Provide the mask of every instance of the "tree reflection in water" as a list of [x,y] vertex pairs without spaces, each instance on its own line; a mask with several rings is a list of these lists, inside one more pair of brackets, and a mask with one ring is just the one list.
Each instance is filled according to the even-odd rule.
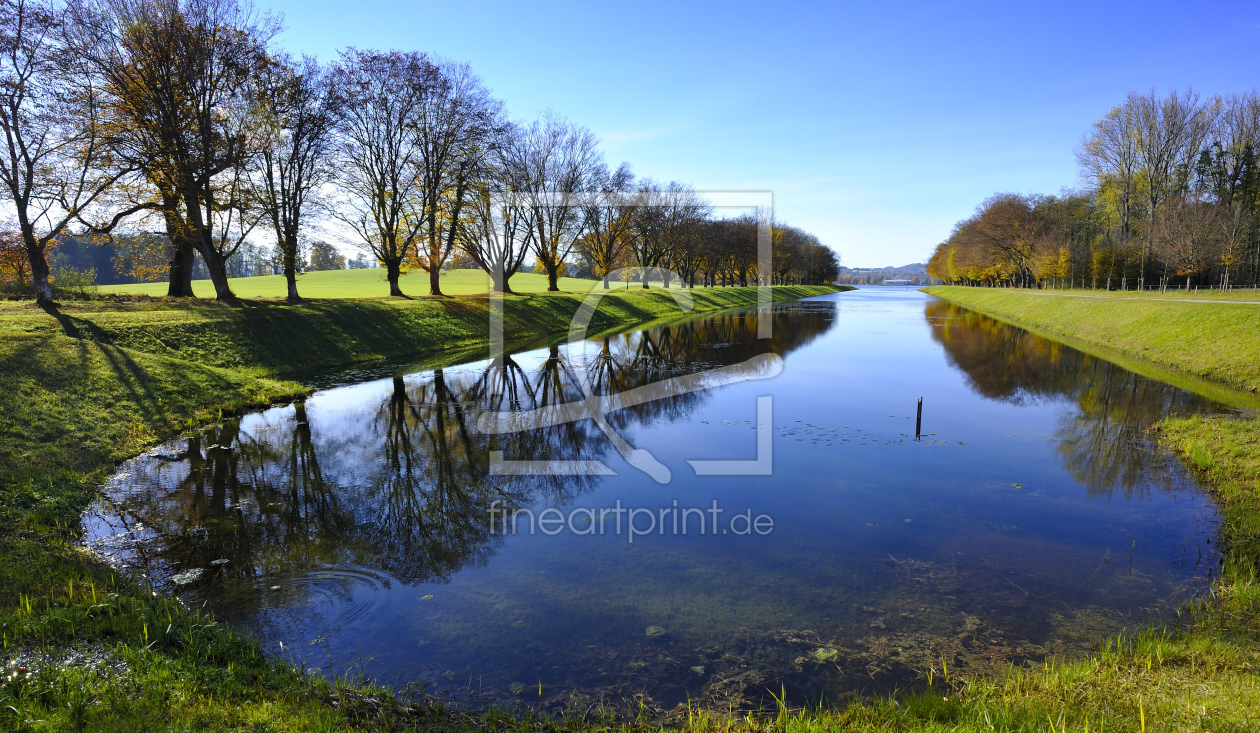
[[[1128,611],[1184,593],[1199,571],[1165,563],[1169,537],[1156,537],[1123,567],[1110,550],[1143,526],[1200,527],[1193,499],[1170,515],[1157,514],[1163,495],[1133,511],[1097,512],[1058,468],[1061,462],[1093,493],[1179,488],[1144,441],[1143,430],[1166,414],[1218,409],[1204,400],[944,302],[926,306],[930,332],[971,388],[949,387],[962,404],[978,402],[971,392],[1006,403],[1051,404],[1059,419],[1052,453],[1040,441],[1024,442],[1037,491],[996,493],[983,485],[1008,446],[862,441],[868,418],[887,423],[886,402],[904,398],[899,368],[836,339],[795,362],[803,368],[775,387],[775,398],[816,411],[789,429],[798,439],[777,449],[774,504],[792,528],[754,547],[729,539],[668,539],[629,546],[609,539],[507,542],[489,529],[488,508],[568,506],[609,499],[646,478],[627,470],[601,429],[588,419],[493,436],[477,430],[483,414],[542,410],[585,400],[584,382],[599,396],[617,395],[773,352],[786,357],[835,325],[834,303],[814,302],[774,312],[773,339],[758,340],[757,314],[733,314],[533,351],[321,391],[307,402],[214,425],[129,463],[116,477],[95,528],[96,544],[151,569],[160,581],[193,567],[207,572],[180,596],[209,603],[223,617],[261,630],[268,643],[302,644],[297,659],[324,651],[308,645],[326,640],[330,666],[366,650],[376,666],[366,672],[400,685],[419,678],[454,696],[475,671],[511,699],[511,683],[547,679],[547,705],[565,706],[579,690],[590,699],[699,701],[721,708],[759,705],[785,689],[815,700],[918,684],[920,671],[947,658],[951,669],[967,675],[1083,648]],[[711,394],[661,390],[661,399],[611,412],[609,422],[624,435],[671,420],[688,423],[652,435],[706,448],[749,430],[744,423],[698,430],[691,418],[720,418],[726,404],[695,414]],[[491,451],[510,461],[602,461],[630,476],[584,498],[604,477],[491,475]],[[818,374],[839,361],[839,367],[877,365],[871,384],[819,395]],[[1042,425],[1048,410],[997,410],[1016,425]],[[920,303],[894,316],[921,340]],[[702,497],[714,484],[682,481],[670,489]],[[665,636],[644,637],[647,623],[669,628]],[[420,583],[453,581],[430,597]],[[909,368],[953,371],[936,361]],[[858,407],[840,402],[859,390]],[[456,575],[492,562],[490,571]]]
[[1166,416],[1227,411],[1226,407],[1178,387],[1141,376],[1109,362],[946,301],[936,300],[925,305],[932,338],[943,346],[948,360],[966,375],[970,388],[987,398],[1018,404],[1065,399],[1078,409],[1065,412],[1054,435],[1066,469],[1094,495],[1122,491],[1127,498],[1155,487],[1170,491],[1185,485],[1183,470],[1167,453],[1153,449],[1146,431]]
[[[513,434],[489,436],[476,431],[476,416],[483,411],[530,410],[583,399],[578,372],[587,370],[595,393],[608,394],[770,352],[785,355],[818,337],[830,324],[822,317],[777,324],[773,339],[757,340],[757,314],[738,313],[593,340],[583,349],[555,347],[463,367],[440,369],[355,388],[371,395],[365,404],[322,410],[317,400],[222,422],[132,461],[113,483],[111,506],[97,518],[101,547],[112,533],[118,559],[143,564],[160,579],[189,568],[213,569],[218,597],[234,595],[230,616],[247,618],[269,604],[265,591],[269,579],[298,577],[325,568],[359,568],[381,583],[380,573],[407,584],[446,580],[463,567],[483,565],[503,540],[489,530],[489,506],[567,505],[599,479],[588,476],[505,476],[489,474],[489,451],[538,460],[602,460],[611,447],[592,421],[584,420]],[[619,429],[687,415],[707,395],[701,392],[674,395],[613,413],[609,421]],[[832,303],[812,306],[830,313]]]

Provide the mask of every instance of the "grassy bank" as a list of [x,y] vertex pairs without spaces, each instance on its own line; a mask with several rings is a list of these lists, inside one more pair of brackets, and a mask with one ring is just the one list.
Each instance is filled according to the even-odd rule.
[[[1222,520],[1219,538],[1225,563],[1208,599],[1185,608],[1177,628],[1148,630],[1136,638],[1112,641],[1094,657],[1036,674],[1014,674],[1009,680],[968,685],[980,691],[967,705],[1015,697],[1023,710],[1042,708],[1045,722],[1027,729],[1156,730],[1256,730],[1260,712],[1260,585],[1260,423],[1249,408],[1237,416],[1167,419],[1157,429],[1161,443],[1180,455],[1215,494]],[[1260,312],[1256,305],[1194,302],[1194,294],[1171,295],[1107,294],[1081,297],[1002,289],[931,287],[924,291],[990,316],[1031,329],[1139,371],[1239,407],[1254,408],[1260,376]],[[972,716],[960,729],[988,730]]]
[[924,291],[994,317],[1111,350],[1117,354],[1162,365],[1188,374],[1251,392],[1260,391],[1260,306],[1241,303],[1198,303],[1185,298],[1144,297],[1133,293],[1122,297],[1072,297],[1018,290],[935,286]]
[[[245,299],[238,308],[207,299],[173,303],[163,299],[68,301],[50,314],[26,302],[0,302],[0,338],[16,335],[62,335],[260,376],[318,371],[370,360],[401,358],[484,343],[487,337],[489,299],[481,297],[398,299],[325,299],[290,305],[281,300]],[[508,296],[504,302],[504,333],[509,340],[565,333],[584,295],[571,293]],[[590,325],[590,333],[683,315],[672,296],[661,290],[615,290],[603,299]],[[691,289],[694,312],[757,306],[755,288]],[[774,287],[777,302],[833,290],[816,287]]]
[[[0,631],[9,663],[0,675],[0,726],[34,730],[196,730],[321,731],[418,729],[483,731],[649,729],[655,726],[633,721],[608,725],[590,716],[557,721],[454,712],[426,704],[406,704],[387,692],[349,683],[331,685],[265,659],[251,642],[166,598],[156,597],[85,556],[74,542],[73,527],[94,483],[122,458],[190,423],[302,393],[299,385],[279,379],[314,359],[318,363],[415,354],[394,351],[396,337],[427,345],[471,345],[484,338],[485,300],[459,299],[448,301],[349,301],[295,306],[249,301],[236,310],[201,301],[176,307],[149,302],[72,304],[53,316],[21,305],[0,307],[0,385],[3,389],[0,527]],[[757,719],[701,711],[666,724],[691,731],[760,730],[789,731],[1237,731],[1254,730],[1260,695],[1257,679],[1260,592],[1233,559],[1212,603],[1187,608],[1176,629],[1150,631],[1110,642],[1092,658],[1012,672],[1002,679],[961,679],[936,669],[933,690],[823,711],[787,711]],[[1191,461],[1221,486],[1232,480],[1239,508],[1260,492],[1255,472],[1237,471],[1240,460],[1219,461],[1217,433],[1193,434],[1188,430],[1178,436]],[[508,300],[509,329],[525,336],[566,329],[576,297],[551,295]],[[659,293],[632,293],[609,298],[596,328],[675,315],[671,299]],[[750,291],[696,291],[699,309],[752,304]],[[1254,513],[1240,510],[1238,522],[1227,525],[1237,538]],[[800,289],[778,291],[783,300],[810,293]],[[311,353],[324,347],[338,349],[333,356]],[[54,663],[74,652],[74,664]]]
[[[426,705],[408,706],[385,692],[361,685],[331,685],[264,658],[252,642],[108,569],[78,547],[75,530],[83,510],[116,462],[193,425],[230,413],[299,397],[308,390],[282,377],[365,361],[438,352],[459,353],[486,340],[489,301],[485,297],[448,299],[330,300],[293,305],[257,299],[232,308],[209,301],[74,301],[48,312],[18,301],[0,305],[0,613],[0,730],[374,730],[400,726],[506,729],[544,724],[454,713]],[[508,297],[505,309],[506,335],[520,339],[562,336],[582,298],[578,294]],[[681,315],[669,294],[631,289],[606,297],[591,324],[594,332]],[[755,306],[755,289],[693,290],[696,312]],[[775,288],[776,302],[835,290],[831,288]]]
[[[380,298],[388,296],[389,288],[383,267],[357,270],[333,270],[304,273],[298,276],[298,292],[305,298]],[[229,283],[234,293],[243,298],[284,298],[287,294],[287,282],[283,274],[241,278],[230,278]],[[445,295],[472,295],[485,293],[489,288],[489,277],[481,269],[456,269],[441,274],[441,286]],[[122,284],[101,286],[96,290],[103,294],[121,294],[163,296],[167,291],[167,282]],[[411,270],[400,279],[400,288],[409,297],[430,295],[429,274],[421,270]],[[522,273],[512,277],[510,283],[513,290],[520,293],[534,293],[546,291],[549,284],[545,275]],[[591,279],[561,278],[558,285],[562,291],[588,290],[596,283]],[[200,298],[214,298],[215,292],[210,280],[193,280],[193,294]],[[613,287],[624,289],[625,285],[617,281]]]

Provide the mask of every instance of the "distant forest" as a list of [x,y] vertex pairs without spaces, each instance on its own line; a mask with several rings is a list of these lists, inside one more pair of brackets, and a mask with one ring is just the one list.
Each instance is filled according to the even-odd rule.
[[1086,189],[1057,196],[998,193],[980,204],[973,216],[957,224],[948,239],[938,245],[928,264],[928,273],[948,283],[1034,287],[1084,287],[1114,289],[1230,288],[1236,285],[1254,286],[1260,279],[1260,177],[1256,156],[1260,141],[1260,98],[1255,91],[1233,96],[1203,98],[1192,90],[1163,95],[1133,93],[1091,128],[1076,152],[1081,171],[1089,183]]
[[935,284],[937,280],[928,273],[926,265],[922,263],[914,263],[898,267],[891,266],[880,268],[858,268],[840,267],[838,275],[834,282],[840,284],[862,285],[867,284],[881,284],[884,280],[893,279],[906,279],[912,284],[918,285]]
[[[153,251],[153,246],[144,235],[100,243],[84,242],[72,237],[65,237],[53,243],[45,252],[52,273],[73,273],[86,276],[91,284],[102,285],[145,282],[166,276],[165,263],[146,262]],[[228,277],[246,277],[264,275],[283,274],[285,265],[274,249],[245,242],[226,262]],[[325,270],[366,268],[372,265],[362,253],[354,258],[346,258],[330,243],[319,241],[299,248],[297,272]],[[7,239],[12,253],[10,258],[17,267],[0,265],[0,273],[25,271],[26,257],[17,238],[10,235]],[[193,279],[209,279],[209,273],[202,261],[197,257],[192,273]],[[0,242],[0,260],[4,259],[5,242]]]

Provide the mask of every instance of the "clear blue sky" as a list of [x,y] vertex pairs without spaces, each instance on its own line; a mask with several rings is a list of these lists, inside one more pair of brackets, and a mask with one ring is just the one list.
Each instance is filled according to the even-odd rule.
[[820,3],[389,2],[257,1],[285,16],[284,48],[329,60],[343,47],[415,49],[470,63],[515,117],[527,118],[549,107],[598,133],[609,162],[629,161],[638,175],[688,182],[701,189],[774,191],[778,216],[816,233],[853,267],[920,262],[979,201],[996,191],[1055,193],[1080,183],[1072,150],[1092,123],[1134,90],[1193,86],[1207,94],[1237,92],[1260,85],[1260,2],[906,2]]

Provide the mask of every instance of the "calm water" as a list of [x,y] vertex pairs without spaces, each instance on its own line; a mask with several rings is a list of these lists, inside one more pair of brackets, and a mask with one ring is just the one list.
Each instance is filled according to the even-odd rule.
[[[1214,568],[1215,509],[1184,469],[1145,439],[1142,429],[1168,414],[1225,410],[1202,398],[913,291],[869,289],[795,303],[773,311],[773,338],[759,339],[756,313],[710,316],[688,323],[435,370],[419,371],[322,390],[301,404],[254,413],[186,436],[125,464],[88,520],[90,544],[225,620],[253,630],[271,651],[331,674],[365,673],[381,682],[472,702],[519,700],[543,707],[646,704],[665,709],[687,699],[726,706],[756,704],[767,689],[814,701],[914,684],[929,666],[979,672],[1087,649],[1101,637],[1142,620],[1202,589]],[[758,358],[765,377],[782,356],[781,374],[655,399],[610,413],[608,428],[670,469],[667,484],[628,464],[602,429],[590,418],[511,434],[486,434],[482,411],[529,410],[581,400],[583,379],[599,394],[615,394]],[[772,475],[698,476],[687,461],[758,458],[758,396],[772,398]],[[490,451],[508,461],[599,461],[614,475],[496,475]],[[516,514],[516,534],[503,534],[504,508],[540,514],[551,506],[569,520],[555,535],[531,530],[530,513]],[[620,514],[603,511],[618,506],[638,511],[633,542]],[[923,438],[915,440],[915,406],[924,397]]]

